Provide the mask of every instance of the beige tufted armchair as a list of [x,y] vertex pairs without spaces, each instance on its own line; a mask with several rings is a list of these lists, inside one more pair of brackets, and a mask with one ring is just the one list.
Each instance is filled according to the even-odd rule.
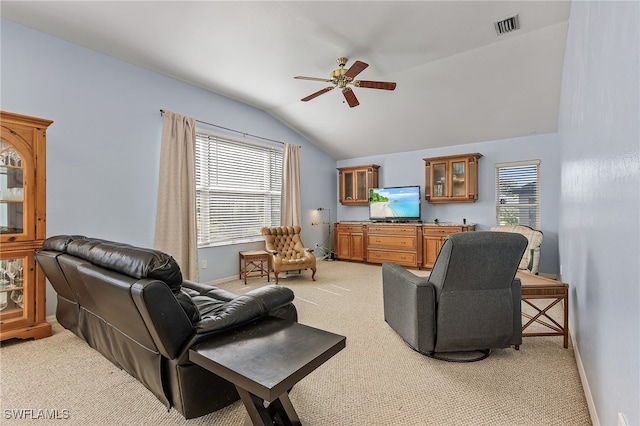
[[316,258],[311,249],[304,247],[300,236],[301,226],[286,226],[282,227],[262,228],[261,232],[264,236],[266,245],[266,251],[270,253],[270,259],[271,267],[274,272],[276,285],[278,282],[278,278],[279,272],[284,271],[298,270],[299,272],[303,269],[311,269],[312,273],[312,280],[315,281],[316,265]]

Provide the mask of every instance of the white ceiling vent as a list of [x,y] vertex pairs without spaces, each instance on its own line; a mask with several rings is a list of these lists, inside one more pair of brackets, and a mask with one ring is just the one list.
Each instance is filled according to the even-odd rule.
[[499,21],[494,22],[495,29],[498,36],[504,34],[517,30],[520,28],[518,13],[509,17],[503,19]]

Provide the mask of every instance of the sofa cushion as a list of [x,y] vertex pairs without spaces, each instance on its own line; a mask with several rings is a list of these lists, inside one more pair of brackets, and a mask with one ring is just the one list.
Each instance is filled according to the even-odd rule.
[[179,266],[173,257],[160,251],[146,248],[135,247],[130,245],[92,238],[72,240],[67,245],[67,253],[86,260],[96,265],[139,279],[146,278],[157,279],[166,283],[174,294],[179,293],[182,282],[182,276]]

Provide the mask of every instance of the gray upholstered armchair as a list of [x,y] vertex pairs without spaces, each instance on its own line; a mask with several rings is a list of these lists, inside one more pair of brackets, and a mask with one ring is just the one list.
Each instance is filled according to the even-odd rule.
[[[517,350],[522,341],[521,322],[521,282],[515,275],[528,240],[518,233],[489,232],[464,232],[450,235],[445,241],[429,277],[419,277],[394,263],[386,263],[382,266],[384,319],[412,349],[429,356],[450,361],[474,361],[486,358],[493,348],[504,348],[514,344]],[[463,359],[453,352],[481,352],[470,360],[467,353]]]

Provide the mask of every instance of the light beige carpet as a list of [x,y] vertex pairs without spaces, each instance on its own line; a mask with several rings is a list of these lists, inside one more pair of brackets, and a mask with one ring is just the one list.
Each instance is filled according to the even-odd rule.
[[[383,321],[380,266],[354,263],[320,261],[315,282],[311,281],[309,271],[290,275],[279,282],[295,291],[300,322],[347,336],[346,348],[295,386],[290,397],[304,425],[585,425],[591,424],[572,349],[563,349],[561,337],[527,337],[518,352],[513,349],[495,350],[487,360],[469,364],[449,363],[428,358],[410,349]],[[242,425],[245,418],[244,407],[238,403],[212,414],[188,421],[174,410],[169,411],[137,381],[118,369],[74,335],[55,324],[54,336],[37,341],[5,341],[0,350],[0,424],[120,425]],[[250,278],[246,287],[239,279],[218,286],[240,294],[267,283],[265,278]],[[61,417],[57,420],[15,419],[20,414],[30,417]]]

